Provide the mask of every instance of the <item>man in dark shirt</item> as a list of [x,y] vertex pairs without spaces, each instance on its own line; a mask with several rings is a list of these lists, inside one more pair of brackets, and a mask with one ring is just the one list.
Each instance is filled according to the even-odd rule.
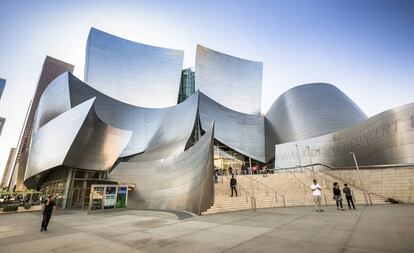
[[47,231],[47,227],[49,223],[51,217],[56,205],[54,201],[53,195],[49,195],[47,199],[44,203],[43,216],[43,218],[41,226],[41,231]]
[[352,192],[351,189],[346,185],[348,184],[344,184],[344,186],[343,191],[346,197],[347,203],[349,207],[350,210],[351,208],[351,203],[354,210],[355,208],[356,210],[353,200]]
[[230,180],[231,193],[231,197],[233,197],[233,190],[236,194],[236,198],[237,196],[237,188],[236,190],[237,185],[237,181],[234,176],[233,174],[232,177]]

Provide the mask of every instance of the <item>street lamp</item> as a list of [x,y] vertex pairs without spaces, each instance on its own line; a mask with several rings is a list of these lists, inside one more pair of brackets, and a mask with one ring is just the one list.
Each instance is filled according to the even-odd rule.
[[366,192],[361,179],[358,165],[356,157],[354,152],[350,152],[348,153],[352,154],[355,164],[357,170],[358,180],[359,178],[359,183],[364,194],[364,199],[365,197],[366,204],[368,204],[368,201],[366,196]]
[[302,167],[300,157],[298,145],[296,143],[295,147],[296,147],[298,159],[301,173],[302,173]]
[[307,146],[306,147],[308,150],[310,162],[312,169],[312,177],[315,178],[314,171],[314,165],[313,165],[311,157],[310,148],[311,147]]

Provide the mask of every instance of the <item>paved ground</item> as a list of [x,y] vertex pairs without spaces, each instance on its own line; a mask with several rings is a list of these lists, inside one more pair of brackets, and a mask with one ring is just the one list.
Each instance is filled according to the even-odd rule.
[[244,211],[200,217],[178,216],[173,213],[150,211],[135,211],[131,210],[91,215],[78,211],[62,211],[53,217],[48,232],[39,232],[39,226],[41,218],[40,213],[28,213],[0,215],[0,252],[9,253],[17,252],[21,253],[38,252],[46,253],[75,252],[109,252],[113,253],[126,252],[245,252],[253,253],[260,252],[354,252],[414,252],[414,206],[392,205],[361,207],[355,211],[338,211],[333,207],[328,207],[324,213],[316,213],[311,207],[280,209],[263,209],[256,212]]

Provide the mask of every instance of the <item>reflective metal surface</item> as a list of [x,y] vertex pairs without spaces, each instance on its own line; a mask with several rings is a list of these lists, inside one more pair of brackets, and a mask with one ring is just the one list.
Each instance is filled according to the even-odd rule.
[[[276,166],[280,168],[293,167],[299,165],[298,152],[302,166],[312,163],[321,163],[337,167],[343,167],[354,166],[354,162],[350,152],[354,152],[359,166],[376,165],[399,164],[410,164],[414,163],[414,103],[406,105],[389,110],[372,117],[354,126],[332,133],[318,137],[296,142],[281,144],[276,146]],[[297,150],[295,145],[299,145]],[[306,149],[309,145],[309,151]]]
[[0,79],[0,100],[2,96],[2,94],[3,92],[6,84],[6,80],[1,78]]
[[325,83],[312,83],[294,87],[283,94],[276,100],[266,114],[266,140],[267,158],[272,158],[274,151],[274,145],[277,144],[301,140],[323,135],[329,133],[352,126],[368,118],[355,103],[341,91],[333,85]]
[[16,157],[13,167],[13,178],[11,186],[16,185],[16,190],[24,190],[24,186],[23,184],[27,161],[28,154],[32,139],[33,127],[35,115],[41,97],[44,91],[53,80],[60,75],[66,71],[73,72],[74,66],[65,62],[59,60],[49,56],[47,56],[44,61],[42,69],[38,83],[36,88],[35,93],[29,106],[23,127],[19,140]]
[[256,115],[250,115],[234,111],[216,102],[201,92],[200,93],[199,112],[201,127],[204,129],[214,121],[215,123],[215,133],[214,137],[222,143],[235,150],[247,156],[255,159],[259,161],[265,162],[265,150],[264,117]]
[[[37,114],[35,125],[40,126],[72,107],[84,102],[91,98],[96,97],[95,103],[94,107],[99,118],[107,124],[116,128],[128,130],[132,131],[131,140],[122,152],[121,157],[128,156],[143,152],[148,152],[161,146],[164,146],[163,151],[169,154],[176,154],[183,151],[187,142],[191,135],[196,117],[198,105],[198,93],[194,94],[181,104],[172,107],[157,109],[133,106],[116,100],[105,95],[94,89],[83,82],[70,73],[64,73],[52,82],[42,97]],[[179,145],[171,145],[168,149],[169,143],[179,143]],[[158,150],[159,155],[163,156],[160,148]]]
[[[130,158],[131,160],[138,159],[142,160],[151,159],[179,154],[183,152],[194,128],[198,106],[198,92],[181,104],[171,107],[159,109],[151,109],[133,106],[113,99],[101,93],[79,80],[72,74],[67,72],[55,79],[45,91],[40,101],[36,116],[35,126],[31,154],[31,160],[29,164],[30,173],[26,174],[26,178],[59,165],[63,165],[86,169],[97,170],[107,169],[113,165],[118,157],[130,156],[135,154],[142,153],[139,157]],[[85,104],[90,104],[93,97],[93,107],[86,109]],[[70,124],[63,124],[61,119],[70,121]],[[50,153],[49,147],[53,147],[54,152]],[[87,114],[87,110],[91,110],[91,115]],[[78,108],[82,105],[83,111]],[[74,149],[68,150],[69,146]]]
[[160,108],[170,106],[177,104],[178,92],[180,82],[184,51],[151,46],[134,42],[120,38],[93,28],[90,31],[87,43],[85,66],[85,82],[99,91],[117,100],[133,105],[154,108]]
[[261,111],[262,75],[263,63],[252,61],[239,58],[218,52],[197,44],[195,71],[195,88],[199,90],[211,98],[218,103],[235,111],[249,114],[260,115]]
[[128,206],[142,209],[161,209],[184,210],[199,214],[209,208],[214,202],[213,171],[213,132],[214,127],[211,123],[207,128],[207,132],[190,148],[178,155],[168,156],[155,160],[122,162],[110,173],[109,178],[117,181],[123,184],[134,185],[137,187],[129,194]]
[[131,136],[131,131],[123,130],[112,127],[101,121],[96,115],[93,105],[95,99],[93,98],[63,113],[49,122],[39,129],[33,135],[33,142],[31,146],[28,167],[26,174],[26,179],[41,172],[61,165],[78,168],[85,168],[93,170],[107,170],[113,165],[128,142]]

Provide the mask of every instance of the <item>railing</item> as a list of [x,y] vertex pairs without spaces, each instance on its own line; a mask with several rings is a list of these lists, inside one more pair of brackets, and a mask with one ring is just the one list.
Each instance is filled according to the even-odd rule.
[[[258,191],[259,189],[259,185],[261,185],[265,187],[266,191],[266,196],[268,196],[268,194],[269,190],[274,193],[276,205],[278,203],[278,199],[277,197],[278,195],[282,197],[283,203],[284,208],[286,208],[285,196],[284,194],[280,194],[275,190],[262,182],[258,181],[260,180],[255,179],[252,177],[248,175],[245,176],[251,180],[252,180],[252,184],[254,181],[257,185]],[[254,192],[253,193],[254,195]]]
[[[325,173],[326,175],[333,177],[338,179],[338,180],[347,182],[353,187],[359,189],[363,194],[365,201],[366,205],[373,205],[371,197],[372,192],[367,191],[365,185],[362,185],[362,187],[360,187],[353,183],[350,183],[349,181],[339,177],[326,172],[326,170],[319,170],[320,173],[324,174],[324,176],[325,184],[328,185],[326,177]],[[300,166],[300,168],[305,170],[311,170],[307,167],[318,165],[329,170],[334,169],[339,169],[337,168],[324,163],[313,163],[315,164],[311,164],[304,166]],[[302,181],[294,175],[290,170],[294,170],[298,168],[297,167],[293,167],[291,168],[286,168],[282,169],[285,170],[291,173],[300,181]],[[326,196],[323,192],[325,198],[325,202],[327,202],[326,200]],[[353,196],[355,200],[355,196],[353,194]],[[312,173],[314,173],[313,170]]]
[[[256,203],[256,199],[254,195],[247,190],[239,183],[237,183],[238,194],[239,192],[241,197],[243,195],[240,193],[244,192],[246,197],[246,203],[248,203],[248,200],[250,197],[251,207],[254,212],[257,208]],[[225,177],[229,184],[230,181],[230,178],[226,175],[222,175],[222,180]],[[222,183],[224,182],[222,181],[221,181]],[[231,190],[230,188],[229,190]]]
[[[294,176],[299,183],[304,187],[305,199],[306,197],[309,193],[311,193],[310,190],[311,190],[309,186],[306,184],[292,172],[289,170],[287,170],[290,174]],[[324,198],[325,206],[328,206],[326,194],[324,193],[320,193],[322,194]],[[309,191],[306,191],[307,190]]]

